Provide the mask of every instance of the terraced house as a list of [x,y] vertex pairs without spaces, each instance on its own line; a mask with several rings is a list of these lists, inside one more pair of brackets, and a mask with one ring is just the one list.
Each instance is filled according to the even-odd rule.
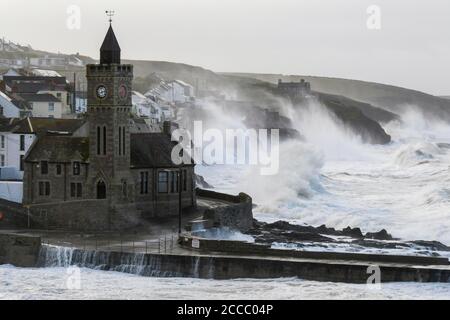
[[23,202],[36,222],[48,227],[60,227],[86,230],[121,229],[137,225],[147,217],[174,215],[178,213],[180,206],[184,208],[196,205],[194,186],[194,162],[178,166],[174,165],[171,159],[171,152],[176,143],[171,141],[169,126],[161,133],[132,133],[130,123],[133,65],[121,64],[121,50],[111,25],[100,49],[100,64],[87,65],[88,95],[87,122],[77,131],[71,134],[60,132],[49,133],[38,138],[30,148],[25,157],[24,188]]

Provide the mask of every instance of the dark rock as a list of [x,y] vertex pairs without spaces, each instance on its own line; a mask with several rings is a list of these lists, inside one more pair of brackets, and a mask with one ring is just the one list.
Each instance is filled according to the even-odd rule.
[[[359,239],[351,242],[352,244],[356,244],[361,246],[364,247],[372,248],[385,249],[395,249],[402,246],[400,244],[400,246],[396,243],[388,242],[383,242]],[[403,245],[403,247],[410,247],[407,245]]]
[[268,224],[264,225],[264,229],[268,230],[275,229],[287,231],[304,232],[318,233],[314,227],[310,226],[293,225],[285,221],[278,221],[270,224]]
[[382,109],[341,96],[321,93],[317,92],[318,100],[331,111],[348,127],[354,132],[360,136],[364,142],[374,144],[386,144],[391,141],[391,137],[385,131],[379,122],[386,122],[398,119],[398,115],[392,113]]
[[282,239],[286,239],[286,240],[295,242],[298,241],[302,241],[323,242],[333,242],[333,239],[326,237],[321,235],[316,232],[297,232],[293,231],[295,232],[282,232],[278,234]]
[[416,241],[411,241],[410,243],[420,246],[426,247],[427,248],[431,250],[442,251],[450,251],[450,247],[447,246],[437,241],[432,241],[418,240]]
[[196,174],[195,175],[195,182],[197,187],[208,189],[213,189],[214,187],[208,183],[206,181],[203,176]]
[[262,228],[268,223],[257,221],[259,220],[253,219],[253,227],[256,229]]
[[316,227],[317,232],[322,233],[320,234],[335,235],[342,235],[342,232],[340,231],[335,230],[334,228],[329,228],[325,226],[327,225],[322,225],[317,228]]
[[380,240],[393,240],[393,237],[384,229],[381,230],[381,231],[373,233],[366,233],[365,238]]
[[364,237],[362,233],[360,228],[354,228],[348,227],[342,230],[343,235],[355,238],[362,238]]

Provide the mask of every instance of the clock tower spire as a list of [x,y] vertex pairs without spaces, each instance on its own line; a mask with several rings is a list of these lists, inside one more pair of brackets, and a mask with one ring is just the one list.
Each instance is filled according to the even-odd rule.
[[90,147],[89,154],[90,163],[89,178],[93,188],[93,195],[99,199],[109,199],[111,203],[127,201],[132,179],[130,175],[130,133],[129,129],[130,113],[132,104],[131,99],[133,72],[133,65],[121,64],[121,50],[111,24],[110,25],[100,49],[100,63],[87,65],[88,97],[89,142]]
[[110,25],[102,45],[100,51],[100,64],[121,64],[121,49],[118,42],[113,30],[112,26],[112,22],[111,18],[115,11],[106,11],[110,19]]

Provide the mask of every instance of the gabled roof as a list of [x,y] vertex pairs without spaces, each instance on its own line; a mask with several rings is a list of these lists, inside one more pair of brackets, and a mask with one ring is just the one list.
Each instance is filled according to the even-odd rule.
[[21,83],[15,83],[10,87],[12,92],[19,93],[36,93],[42,90],[50,89],[49,88],[48,84],[37,82],[39,83],[27,82],[23,82]]
[[100,50],[100,64],[121,64],[121,49],[118,42],[111,25],[110,25]]
[[131,135],[131,168],[169,168],[178,167],[172,161],[172,149],[178,143],[174,141],[171,141],[171,137],[164,133],[136,133]]
[[32,162],[44,161],[55,162],[68,162],[77,161],[86,162],[89,158],[89,139],[84,137],[59,136],[57,135],[45,135],[38,138],[29,151],[25,158],[25,161]]
[[73,134],[77,130],[85,123],[85,120],[79,119],[68,119],[46,118],[41,118],[33,117],[19,120],[16,124],[16,126],[12,128],[11,132],[15,133],[26,134],[37,134],[41,135],[50,132],[64,132],[69,134]]
[[[171,161],[171,155],[173,147],[178,143],[171,140],[171,137],[164,133],[138,133],[134,134],[131,134],[131,168],[169,168],[178,167]],[[192,161],[191,165],[193,165]]]
[[61,102],[59,99],[50,94],[44,94],[26,93],[22,93],[18,95],[28,102]]
[[8,76],[4,75],[4,80],[9,86],[9,83],[14,82],[16,83],[21,82],[43,82],[52,83],[56,85],[66,85],[67,83],[66,77],[57,77],[51,76],[53,77],[39,76]]
[[[31,162],[41,161],[62,162],[80,161],[85,162],[89,162],[89,138],[85,137],[75,137],[68,135],[50,135],[46,134],[39,137],[29,150],[25,160]],[[131,169],[136,168],[173,168],[178,166],[173,163],[171,159],[172,149],[177,143],[172,141],[170,136],[164,133],[132,133],[130,138],[131,142]],[[195,165],[191,159],[191,164],[183,164],[183,166],[188,166]]]
[[181,80],[176,79],[169,82],[170,83],[177,83],[182,86],[184,87],[193,88],[193,86]]

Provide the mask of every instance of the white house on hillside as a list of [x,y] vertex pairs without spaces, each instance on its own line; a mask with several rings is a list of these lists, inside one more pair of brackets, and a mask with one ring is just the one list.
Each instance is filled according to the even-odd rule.
[[32,110],[33,117],[58,118],[62,118],[66,113],[60,100],[51,94],[47,93],[41,94],[20,94],[20,97],[24,99],[30,106]]
[[15,167],[19,171],[23,172],[23,165],[22,160],[31,145],[39,134],[53,132],[63,132],[66,134],[71,134],[82,128],[84,121],[75,119],[68,119],[60,120],[49,118],[26,118],[22,119],[14,118],[0,118],[0,167]]
[[133,112],[136,116],[149,119],[152,124],[158,124],[168,120],[172,120],[172,107],[164,100],[148,93],[147,92],[147,96],[135,91],[134,90],[132,97],[133,108]]
[[15,104],[14,104],[12,99],[4,93],[0,91],[0,115],[9,118],[19,118],[20,116],[20,108]]
[[168,101],[175,103],[183,103],[191,101],[195,96],[194,91],[194,87],[191,85],[183,81],[179,80],[174,80],[167,83],[170,87],[170,90],[165,93],[165,97],[164,98]]

